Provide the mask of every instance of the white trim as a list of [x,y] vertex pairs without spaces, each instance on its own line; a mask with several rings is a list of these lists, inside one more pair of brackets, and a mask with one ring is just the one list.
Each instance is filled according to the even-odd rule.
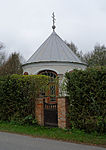
[[42,66],[40,67],[45,66],[59,66],[57,65],[62,66],[68,66],[66,65],[71,66],[69,65],[74,66],[87,66],[84,64],[72,62],[36,62],[34,63],[24,64],[23,67],[25,68],[31,66],[29,67],[38,66]]

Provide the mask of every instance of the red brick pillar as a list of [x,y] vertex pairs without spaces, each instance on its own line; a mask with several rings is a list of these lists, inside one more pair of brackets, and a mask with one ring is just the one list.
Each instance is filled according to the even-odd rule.
[[37,121],[39,125],[43,126],[44,124],[44,113],[43,102],[43,98],[37,98],[35,104],[35,116]]
[[63,97],[59,97],[58,100],[58,127],[61,128],[67,128],[68,127],[67,120],[67,98]]

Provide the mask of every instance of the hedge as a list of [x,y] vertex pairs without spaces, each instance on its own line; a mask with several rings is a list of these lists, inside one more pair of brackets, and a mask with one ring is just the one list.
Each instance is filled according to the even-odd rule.
[[72,128],[76,128],[85,130],[87,132],[95,132],[101,133],[106,132],[106,67],[100,67],[98,68],[89,68],[84,71],[80,70],[74,70],[71,72],[65,74],[66,81],[65,82],[66,86],[67,94],[69,97],[69,104],[70,102],[69,109],[69,115],[71,126]]
[[10,75],[12,76],[1,77],[0,75],[0,120],[2,121],[17,122],[21,124],[28,123],[32,124],[35,123],[36,123],[35,112],[35,101],[38,96],[39,92],[40,89],[42,88],[46,88],[46,87],[48,83],[48,77],[41,75]]

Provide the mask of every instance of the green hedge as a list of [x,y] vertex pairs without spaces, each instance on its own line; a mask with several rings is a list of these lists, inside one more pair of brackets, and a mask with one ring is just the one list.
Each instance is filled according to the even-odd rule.
[[32,123],[30,124],[36,123],[35,116],[35,101],[37,96],[38,98],[39,91],[41,88],[45,88],[48,83],[48,77],[40,75],[10,75],[12,76],[0,77],[0,120],[3,121],[17,122],[22,124],[27,123]]
[[76,128],[83,129],[88,132],[93,132],[95,131],[101,133],[106,132],[106,67],[100,67],[98,68],[89,68],[84,71],[80,70],[75,70],[69,73],[66,73],[65,76],[66,80],[65,84],[66,84],[67,93],[69,96],[69,103],[70,101],[69,110],[69,115],[71,126],[72,127]]

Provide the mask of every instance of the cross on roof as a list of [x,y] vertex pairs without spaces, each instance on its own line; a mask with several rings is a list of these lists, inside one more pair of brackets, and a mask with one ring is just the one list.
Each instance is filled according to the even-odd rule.
[[55,16],[53,11],[52,15],[53,21],[53,27],[52,25],[53,32],[56,27],[55,24],[55,19],[56,21]]

